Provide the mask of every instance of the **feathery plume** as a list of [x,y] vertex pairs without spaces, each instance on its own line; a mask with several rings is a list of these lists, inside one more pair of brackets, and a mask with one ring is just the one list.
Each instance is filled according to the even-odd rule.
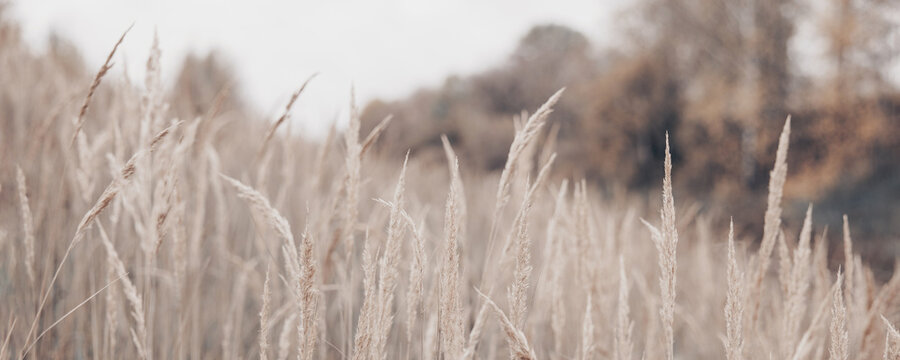
[[36,279],[34,265],[35,245],[35,241],[33,225],[33,219],[27,195],[27,188],[25,176],[21,168],[17,164],[16,168],[17,172],[18,195],[21,212],[23,228],[25,235],[24,241],[25,257],[24,261],[27,275],[32,286],[36,285]]
[[259,351],[259,356],[260,360],[268,360],[268,349],[269,345],[268,340],[268,336],[271,308],[270,310],[271,302],[270,275],[270,269],[267,267],[265,280],[263,288],[263,296],[262,298],[263,302],[260,314]]
[[893,360],[900,359],[900,331],[899,333],[890,322],[890,321],[883,316],[880,317],[885,325],[886,331],[885,347],[883,355],[883,360]]
[[75,129],[71,138],[70,147],[75,144],[76,139],[84,124],[86,113],[94,93],[104,76],[112,66],[111,62],[114,55],[126,36],[133,26],[133,23],[125,30],[116,43],[92,81],[92,83],[83,102],[79,113],[75,121]]
[[427,261],[427,256],[425,252],[425,246],[424,237],[422,233],[424,229],[424,221],[418,228],[414,226],[411,220],[407,217],[413,236],[413,256],[410,265],[410,275],[408,291],[406,296],[407,304],[407,340],[408,344],[412,344],[413,334],[418,314],[419,304],[423,295],[424,281],[424,268]]
[[592,293],[588,292],[587,300],[586,300],[584,316],[582,323],[582,335],[581,360],[588,360],[592,358],[595,347],[594,336],[594,328],[592,311],[593,305]]
[[269,143],[278,129],[290,116],[290,112],[294,104],[306,87],[319,73],[312,73],[303,83],[299,89],[292,94],[282,113],[276,121],[272,123],[267,132],[261,146],[257,153],[257,160],[261,159],[267,151]]
[[676,251],[678,240],[678,235],[675,226],[675,210],[672,189],[671,166],[671,155],[667,132],[666,137],[665,175],[663,182],[663,207],[661,212],[662,224],[662,233],[658,236],[654,236],[655,244],[659,254],[659,280],[662,303],[660,309],[660,318],[664,329],[666,349],[666,359],[674,360],[674,332],[673,327],[676,290]]
[[786,316],[784,316],[784,329],[783,338],[785,347],[783,350],[786,355],[794,353],[801,323],[806,312],[806,296],[809,285],[809,279],[811,248],[810,244],[812,229],[812,204],[810,204],[806,213],[797,247],[794,251],[791,271],[789,277],[786,295]]
[[[443,254],[443,263],[440,276],[440,328],[442,348],[446,357],[456,359],[462,355],[463,347],[463,324],[459,284],[459,251],[460,233],[459,206],[461,194],[458,193],[458,187],[451,184],[446,205],[444,223],[444,232],[445,240]],[[458,162],[454,162],[453,167],[458,169]],[[459,181],[455,177],[451,181]]]
[[844,260],[845,260],[844,269],[845,274],[844,281],[845,292],[848,299],[849,305],[853,308],[854,284],[855,276],[854,269],[855,267],[853,261],[852,239],[850,233],[847,214],[843,214],[843,238]]
[[847,328],[846,308],[844,305],[842,290],[840,285],[843,280],[842,274],[838,272],[837,285],[832,295],[831,327],[830,325],[831,342],[829,354],[831,360],[844,360],[848,359],[849,336]]
[[619,262],[619,295],[617,308],[617,312],[615,336],[615,360],[631,360],[633,351],[632,334],[634,323],[630,318],[629,297],[629,286],[625,271],[624,260],[620,255]]
[[511,359],[516,360],[533,360],[537,358],[534,351],[529,344],[523,332],[516,327],[494,301],[476,289],[476,291],[484,300],[493,311],[502,325],[508,343],[510,348]]
[[384,252],[379,263],[380,270],[377,320],[378,327],[375,333],[375,344],[372,352],[373,356],[383,359],[387,357],[385,347],[393,320],[392,309],[397,279],[399,275],[398,268],[400,260],[400,253],[403,237],[406,229],[405,220],[402,215],[404,203],[405,180],[408,158],[407,152],[395,191],[391,207],[387,239]]
[[278,360],[286,360],[288,357],[290,352],[291,338],[291,333],[297,318],[297,314],[295,313],[289,316],[284,322],[281,330],[279,335],[278,350]]
[[729,224],[728,247],[728,267],[727,271],[728,289],[725,308],[726,326],[726,340],[725,344],[727,360],[743,360],[743,354],[743,297],[744,275],[738,268],[735,252],[733,218]]
[[147,329],[143,305],[143,301],[136,287],[126,275],[125,265],[120,258],[108,236],[102,226],[98,226],[102,242],[107,252],[108,265],[113,268],[123,279],[123,288],[125,297],[132,309],[131,314],[135,324],[131,331],[132,340],[141,359],[147,360],[152,358],[150,345],[148,341]]
[[770,173],[769,192],[767,203],[767,209],[765,213],[763,238],[758,253],[758,266],[754,273],[751,288],[750,298],[752,302],[750,306],[751,317],[751,324],[755,324],[758,317],[758,311],[761,301],[763,280],[768,270],[772,251],[781,228],[781,201],[787,173],[787,159],[791,121],[792,117],[788,116],[779,139],[774,168]]

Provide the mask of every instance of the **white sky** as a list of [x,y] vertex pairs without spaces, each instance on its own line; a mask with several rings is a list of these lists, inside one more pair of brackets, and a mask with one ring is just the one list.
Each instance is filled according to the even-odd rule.
[[265,114],[274,118],[280,111],[290,94],[312,73],[320,71],[320,76],[312,82],[294,109],[294,116],[302,125],[303,131],[313,136],[323,133],[334,118],[346,112],[351,84],[355,85],[360,105],[373,98],[398,99],[422,86],[437,85],[448,75],[473,73],[503,61],[524,34],[535,24],[551,22],[569,26],[583,32],[601,46],[611,41],[617,15],[631,0],[432,0],[234,1],[210,0],[94,0],[82,1],[52,0],[30,0],[13,4],[13,15],[21,24],[27,41],[38,49],[43,47],[50,32],[55,31],[78,46],[91,69],[99,67],[118,37],[132,23],[136,23],[120,49],[114,73],[123,71],[122,61],[126,62],[129,75],[138,82],[143,76],[143,66],[156,28],[159,33],[164,76],[171,83],[184,56],[191,51],[202,55],[212,49],[219,49],[233,65],[245,96]]

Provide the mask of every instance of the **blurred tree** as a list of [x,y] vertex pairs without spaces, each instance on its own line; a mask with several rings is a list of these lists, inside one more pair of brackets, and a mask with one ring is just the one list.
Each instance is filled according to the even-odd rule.
[[226,97],[222,103],[225,108],[219,111],[240,109],[244,109],[246,103],[236,94],[237,84],[230,65],[223,61],[221,56],[215,52],[211,52],[201,57],[191,53],[184,59],[171,96],[171,108],[177,116],[189,119],[204,114],[212,105],[218,94],[224,90],[228,93],[223,93]]

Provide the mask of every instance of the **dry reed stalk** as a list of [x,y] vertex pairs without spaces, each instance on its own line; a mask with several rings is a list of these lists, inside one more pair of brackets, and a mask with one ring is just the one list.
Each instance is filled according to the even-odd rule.
[[[447,198],[444,221],[444,233],[445,239],[443,252],[443,262],[440,274],[440,308],[439,312],[440,320],[441,348],[446,358],[457,359],[463,354],[464,341],[462,312],[460,294],[459,264],[460,258],[458,247],[460,242],[460,220],[459,205],[461,201],[458,191],[459,187],[451,183],[460,181],[457,176],[452,176],[449,194]],[[458,169],[458,161],[453,164],[453,167]],[[459,174],[454,171],[450,174]]]
[[596,266],[595,268],[590,260],[592,252],[591,240],[593,236],[590,220],[591,217],[586,186],[586,182],[583,178],[580,184],[576,184],[575,193],[574,215],[575,241],[575,249],[578,255],[576,259],[577,263],[577,273],[579,281],[586,292],[591,293],[595,291]]
[[890,321],[883,316],[881,316],[882,322],[884,323],[886,331],[885,346],[883,356],[883,360],[893,360],[900,359],[900,332],[898,332],[890,322]]
[[344,216],[344,222],[340,231],[343,241],[349,267],[349,260],[352,255],[354,238],[353,231],[358,215],[358,201],[359,193],[362,147],[359,141],[360,122],[359,115],[359,111],[355,103],[355,91],[352,89],[351,94],[350,115],[348,127],[345,131],[344,136],[344,140],[346,149],[345,164],[347,174],[344,182],[346,194],[343,212]]
[[22,219],[23,229],[25,234],[24,239],[25,258],[24,263],[30,284],[34,289],[37,285],[34,265],[35,253],[35,239],[33,225],[33,218],[27,194],[27,188],[25,175],[20,166],[16,165],[16,176],[18,187],[18,195]]
[[811,253],[812,215],[813,207],[810,203],[803,223],[797,247],[794,251],[791,270],[788,282],[785,305],[786,316],[783,317],[783,353],[785,357],[796,352],[795,348],[798,340],[800,326],[806,312],[806,297],[809,286],[809,273],[811,265],[810,259]]
[[728,247],[728,266],[727,270],[728,290],[726,298],[725,312],[726,324],[726,339],[725,343],[726,355],[727,360],[743,360],[743,347],[744,343],[743,334],[743,301],[744,275],[738,267],[735,252],[733,218],[729,224]]
[[282,113],[276,121],[272,123],[272,124],[267,131],[261,146],[257,152],[257,160],[261,160],[266,152],[267,152],[269,143],[278,129],[290,116],[290,112],[294,104],[310,82],[312,80],[319,74],[317,73],[312,73],[303,83],[299,89],[292,94]]
[[532,209],[537,198],[538,192],[548,177],[556,156],[554,153],[544,166],[540,170],[533,184],[526,184],[525,188],[526,190],[519,209],[513,222],[512,231],[506,239],[500,258],[501,262],[507,259],[514,246],[517,246],[522,240],[520,237],[520,231],[522,231],[522,227],[527,226],[527,217]]
[[299,295],[301,320],[300,325],[300,339],[299,360],[310,360],[314,359],[314,353],[318,342],[317,322],[319,311],[318,303],[321,294],[315,284],[318,271],[318,264],[315,258],[315,242],[307,226],[301,240],[299,258],[300,262]]
[[336,129],[333,124],[329,129],[329,130],[324,140],[319,147],[313,166],[313,178],[309,186],[311,190],[318,190],[325,175],[326,156],[328,155],[328,151],[331,147],[335,137]]
[[[346,268],[345,290],[345,310],[347,314],[352,314],[354,310],[353,306],[355,285],[352,279],[352,259],[354,254],[355,228],[358,216],[358,206],[361,177],[362,146],[359,141],[360,120],[355,98],[355,89],[351,88],[350,110],[348,128],[344,131],[345,155],[345,164],[346,172],[342,184],[345,194],[344,202],[340,212],[343,216],[343,221],[335,235],[335,241],[340,241],[344,248],[344,260]],[[346,316],[345,327],[348,335],[346,352],[354,351],[354,359],[360,359],[361,354],[358,350],[368,350],[369,332],[368,328],[369,318],[364,318],[361,311],[357,326],[356,341],[351,340],[349,335],[351,331],[352,321],[352,316]],[[364,248],[363,257],[363,266],[366,271],[367,280],[374,284],[374,261],[368,261],[367,256],[375,256],[370,252],[366,253]],[[366,290],[370,296],[374,296],[374,288],[369,288],[366,283]],[[332,246],[325,258],[330,260]],[[326,270],[330,267],[330,263],[326,265]],[[373,306],[370,299],[369,307]],[[355,349],[350,349],[351,343]]]
[[70,310],[61,316],[38,335],[32,343],[26,346],[21,357],[23,359],[25,359],[29,353],[37,343],[41,339],[48,333],[71,315],[79,309],[99,295],[99,294],[107,289],[120,279],[128,275],[124,274],[119,277],[109,282],[104,286],[90,295],[84,300],[75,306]]
[[394,293],[399,275],[400,252],[406,228],[406,222],[402,214],[405,200],[405,179],[409,154],[407,152],[395,190],[393,201],[391,207],[387,238],[385,245],[385,250],[380,260],[379,287],[376,321],[377,327],[374,334],[375,343],[372,349],[372,358],[386,359],[387,355],[385,348],[393,321],[393,308]]
[[7,333],[1,346],[0,347],[0,358],[5,358],[3,359],[9,358],[9,345],[17,320],[16,318],[13,318],[10,324],[7,328]]
[[[530,263],[531,255],[531,242],[528,232],[528,215],[533,207],[537,192],[547,177],[551,166],[555,158],[555,153],[540,172],[534,184],[525,187],[528,189],[524,197],[523,202],[514,222],[515,236],[515,241],[509,240],[508,244],[515,246],[516,250],[514,274],[514,280],[508,291],[508,297],[511,308],[510,313],[511,321],[519,328],[523,328],[526,320],[527,300],[527,293],[530,281],[530,276],[533,269]],[[506,257],[506,250],[500,260]]]
[[[532,115],[515,135],[503,169],[500,178],[495,199],[495,205],[492,215],[490,231],[488,237],[488,259],[491,256],[497,234],[497,228],[500,215],[511,197],[510,191],[513,177],[517,172],[516,167],[524,151],[537,136],[545,124],[547,118],[552,111],[552,107],[556,104],[565,88],[562,88],[555,93]],[[474,325],[467,341],[463,359],[469,360],[473,358],[484,326],[488,309],[487,304],[482,304],[476,316]],[[492,266],[484,266],[481,279],[482,287],[490,293],[494,289],[489,276]],[[506,253],[506,245],[503,252]]]
[[372,129],[362,143],[362,146],[360,150],[361,154],[365,154],[377,140],[386,128],[390,123],[393,118],[393,115],[388,115]]
[[563,274],[566,264],[566,253],[567,245],[558,233],[557,227],[559,223],[565,215],[566,205],[565,201],[568,190],[568,180],[563,180],[558,193],[554,213],[549,222],[547,230],[548,244],[549,249],[546,253],[550,254],[550,279],[548,283],[552,285],[550,310],[551,328],[554,338],[554,351],[558,354],[562,353],[566,311],[565,301],[563,293]]
[[133,24],[126,29],[116,43],[103,64],[95,76],[90,87],[89,88],[88,93],[83,102],[79,113],[75,121],[75,129],[71,138],[70,147],[74,145],[77,138],[84,124],[85,116],[91,100],[96,89],[99,85],[103,77],[112,66],[111,61],[117,49],[133,26]]
[[410,263],[409,276],[409,284],[406,297],[407,305],[407,321],[406,325],[407,331],[407,353],[409,353],[409,348],[412,343],[413,335],[418,315],[418,311],[424,290],[424,278],[425,264],[427,261],[427,256],[425,252],[425,241],[423,233],[424,229],[424,219],[418,228],[413,223],[411,219],[407,216],[408,225],[411,229],[413,237],[413,255]]
[[144,250],[148,254],[157,254],[167,234],[167,228],[169,216],[176,204],[176,196],[178,177],[175,160],[170,158],[164,172],[163,177],[158,183],[154,192],[157,198],[153,203],[153,214],[154,228],[155,239],[151,239],[154,243],[146,243],[153,246]]
[[[831,325],[830,328],[831,341],[829,354],[831,360],[844,360],[848,359],[849,337],[847,326],[847,313],[844,301],[841,286],[838,285],[834,291],[832,297]],[[844,280],[842,275],[839,271],[837,280],[837,284],[840,284]]]
[[[106,317],[105,326],[104,330],[106,334],[106,354],[109,359],[115,354],[117,343],[117,338],[116,334],[118,326],[119,306],[120,298],[114,290],[106,293],[105,301]],[[119,276],[114,267],[108,266],[107,269],[107,280],[111,281]]]
[[581,355],[580,360],[587,360],[592,358],[596,347],[594,339],[594,328],[592,311],[593,303],[592,294],[589,292],[586,299],[584,316],[582,322],[582,339],[580,355]]
[[359,313],[352,357],[355,360],[361,360],[368,359],[371,354],[375,335],[377,303],[377,291],[375,275],[376,271],[375,255],[377,246],[367,232],[365,238],[362,256],[362,263],[364,274],[363,284],[364,294],[363,303]]
[[815,242],[815,246],[813,252],[813,260],[815,296],[816,299],[825,299],[830,295],[831,279],[831,273],[828,267],[828,242],[827,235],[828,227],[826,226],[822,233],[821,237]]
[[633,350],[632,335],[634,324],[630,317],[629,298],[629,286],[624,265],[624,260],[620,255],[619,262],[619,289],[617,311],[615,337],[615,344],[614,348],[615,354],[614,360],[631,360],[633,357]]
[[307,229],[304,233],[301,243],[299,253],[288,221],[275,209],[271,205],[269,201],[256,190],[230,177],[220,174],[220,176],[233,186],[238,192],[238,196],[246,201],[254,212],[261,218],[285,241],[282,248],[285,255],[286,267],[291,277],[292,286],[298,301],[300,342],[298,344],[300,360],[312,359],[317,341],[317,328],[316,324],[318,304],[318,290],[315,286],[315,279],[318,268],[315,260],[313,240]]
[[261,310],[259,314],[260,318],[259,347],[259,356],[260,360],[268,360],[268,349],[269,345],[268,340],[268,334],[270,323],[271,301],[270,274],[270,269],[267,267],[265,280],[263,288],[263,293],[262,300],[263,302]]
[[886,284],[882,286],[878,293],[874,298],[865,315],[865,320],[862,324],[862,337],[860,343],[860,356],[874,356],[875,350],[877,317],[884,313],[888,312],[891,304],[896,304],[896,300],[900,297],[900,272],[894,272],[891,278]]
[[182,123],[178,122],[165,129],[155,136],[149,147],[138,151],[129,159],[120,171],[117,177],[111,181],[111,182],[100,196],[94,206],[86,212],[76,228],[75,234],[66,249],[61,260],[49,282],[38,305],[36,313],[29,331],[26,336],[26,342],[30,340],[35,330],[43,309],[63,266],[71,253],[72,249],[83,239],[90,226],[103,210],[107,208],[134,175],[136,171],[136,162],[148,154],[152,154],[155,150],[158,143],[164,139],[167,135]]
[[[816,355],[822,355],[827,347],[828,334],[825,325],[825,316],[829,309],[831,304],[830,298],[834,292],[841,287],[842,283],[835,282],[828,289],[828,297],[820,299],[818,307],[813,314],[809,325],[798,343],[796,351],[790,359],[799,360],[807,358],[810,352],[815,348],[820,352]],[[823,356],[817,356],[813,358],[819,359],[824,357]]]
[[293,325],[297,318],[297,314],[295,313],[289,316],[284,322],[279,336],[278,349],[279,347],[278,356],[277,360],[286,360],[288,357],[290,352],[291,338],[291,332],[294,327]]
[[853,259],[854,257],[852,247],[852,239],[850,233],[848,219],[847,215],[845,213],[842,218],[843,222],[843,239],[844,261],[844,272],[845,276],[844,280],[845,294],[847,298],[848,305],[851,309],[855,309],[854,302],[855,304],[854,293],[855,285],[854,281],[855,279],[854,275],[855,275]]
[[296,251],[296,246],[290,226],[286,218],[281,215],[262,194],[237,180],[220,173],[219,176],[236,189],[238,193],[238,197],[246,201],[254,213],[260,218],[266,221],[266,223],[282,240],[291,245],[290,247]]
[[750,308],[750,328],[754,328],[757,322],[759,308],[763,294],[763,281],[768,270],[772,251],[781,227],[781,201],[783,194],[783,189],[787,173],[787,159],[791,122],[792,117],[788,116],[779,139],[774,168],[770,173],[769,192],[764,220],[764,228],[763,237],[757,257],[758,266],[753,275],[749,296],[751,301]]
[[460,221],[460,233],[467,234],[467,226],[468,212],[465,191],[458,166],[454,166],[458,161],[457,156],[450,143],[448,138],[442,134],[441,139],[451,179],[459,179],[459,181],[455,181],[451,180],[451,186],[457,186],[456,190],[459,195],[460,201],[458,205]]
[[476,291],[490,307],[498,319],[504,331],[505,336],[510,349],[511,359],[516,360],[535,360],[536,356],[533,349],[529,344],[527,339],[522,331],[516,327],[501,309],[497,305],[494,301],[476,289]]
[[786,296],[788,292],[790,277],[792,270],[792,264],[790,255],[790,251],[787,244],[786,237],[783,230],[780,230],[776,243],[778,247],[779,265],[778,278],[782,293]]
[[507,160],[501,174],[495,200],[495,207],[493,213],[491,231],[489,237],[491,240],[495,238],[497,229],[497,224],[500,214],[508,202],[511,196],[510,191],[513,179],[517,172],[517,166],[522,155],[534,140],[540,132],[545,124],[548,117],[552,112],[552,108],[560,98],[565,88],[562,88],[555,93],[526,121],[521,130],[517,131],[509,150]]
[[676,251],[678,240],[678,235],[675,226],[675,210],[672,189],[671,166],[671,156],[667,132],[666,137],[666,154],[664,166],[665,174],[663,182],[663,207],[661,211],[662,225],[661,236],[655,238],[655,244],[659,254],[659,278],[661,298],[660,317],[664,330],[666,349],[666,359],[674,360],[674,332],[673,328],[676,293],[676,270],[677,266]]
[[151,346],[148,342],[148,336],[142,297],[135,286],[126,275],[126,270],[124,264],[116,251],[114,246],[107,235],[102,225],[98,224],[98,228],[101,235],[102,242],[107,252],[107,261],[109,266],[115,269],[115,270],[123,280],[123,290],[126,298],[131,308],[131,315],[136,324],[131,330],[131,337],[140,358],[144,360],[152,359],[152,350]]

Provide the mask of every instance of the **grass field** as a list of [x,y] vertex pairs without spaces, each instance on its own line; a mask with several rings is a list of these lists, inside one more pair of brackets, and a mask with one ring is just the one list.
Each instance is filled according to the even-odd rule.
[[[790,117],[784,124],[770,176],[762,239],[714,225],[728,221],[730,214],[705,213],[673,192],[668,142],[663,181],[658,187],[659,208],[647,208],[621,197],[602,197],[584,180],[552,177],[556,157],[548,137],[547,121],[564,90],[549,95],[545,104],[516,119],[516,132],[500,174],[466,174],[446,137],[442,163],[385,156],[372,150],[389,118],[369,133],[360,133],[359,110],[351,102],[349,126],[315,143],[289,134],[291,107],[306,83],[294,94],[280,117],[262,122],[228,109],[226,87],[197,118],[173,119],[160,80],[159,49],[153,44],[145,84],[132,84],[110,69],[115,54],[92,78],[66,66],[65,55],[34,55],[22,45],[13,28],[0,29],[0,127],[0,358],[57,359],[242,359],[498,359],[900,359],[900,334],[891,326],[900,320],[900,276],[881,284],[853,249],[852,224],[845,216],[843,229],[828,229],[811,222],[812,204],[801,227],[781,224],[781,204],[791,133]],[[842,244],[842,266],[830,268],[827,236]]]

